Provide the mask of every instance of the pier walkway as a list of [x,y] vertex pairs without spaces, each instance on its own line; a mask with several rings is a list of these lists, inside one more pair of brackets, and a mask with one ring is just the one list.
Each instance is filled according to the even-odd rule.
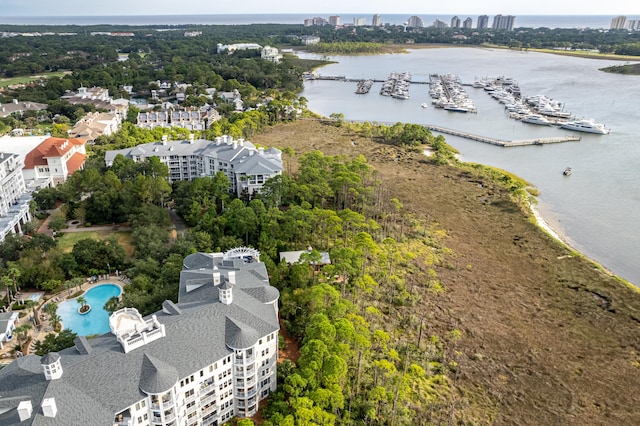
[[539,145],[575,141],[579,141],[582,139],[578,136],[568,135],[557,137],[540,138],[532,139],[512,140],[510,141],[487,137],[466,132],[433,125],[425,125],[430,131],[447,134],[481,142],[504,147],[508,147],[534,145]]
[[[435,132],[460,137],[485,143],[503,147],[508,147],[538,145],[567,142],[574,142],[582,140],[580,136],[570,135],[565,135],[557,137],[551,137],[530,139],[510,140],[504,140],[470,133],[440,126],[426,124],[423,126],[433,132]],[[396,122],[383,122],[375,121],[374,124],[391,126],[396,124]],[[363,123],[367,120],[343,120],[347,122]]]

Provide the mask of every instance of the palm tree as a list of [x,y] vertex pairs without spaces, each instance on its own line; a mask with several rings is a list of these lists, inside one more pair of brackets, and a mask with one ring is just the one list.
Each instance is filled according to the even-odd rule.
[[79,291],[80,290],[83,283],[84,283],[84,279],[79,277],[75,277],[71,279],[71,281],[75,287],[77,287]]
[[77,302],[81,305],[80,309],[80,313],[84,313],[88,311],[88,306],[86,302],[86,298],[82,296],[81,296],[77,298]]
[[64,286],[68,291],[68,295],[71,295],[71,290],[75,285],[73,281],[71,280],[67,280],[64,282]]
[[49,320],[54,330],[57,330],[59,326],[61,319],[61,318],[57,313],[58,305],[55,303],[51,302],[46,304],[43,311],[49,315]]
[[25,345],[28,341],[28,336],[29,332],[32,328],[32,324],[26,323],[14,328],[13,332],[17,339],[20,347],[20,351],[24,353],[25,352],[23,349]]
[[118,309],[119,301],[119,297],[115,296],[107,300],[104,306],[104,310],[112,314]]

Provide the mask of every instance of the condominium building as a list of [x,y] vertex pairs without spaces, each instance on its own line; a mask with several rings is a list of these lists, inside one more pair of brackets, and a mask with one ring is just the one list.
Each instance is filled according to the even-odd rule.
[[463,21],[462,27],[466,29],[471,29],[473,25],[473,22],[471,18],[469,17]]
[[461,21],[459,17],[457,16],[455,16],[451,18],[451,28],[460,28],[461,24]]
[[111,332],[95,338],[77,337],[74,347],[42,356],[30,355],[19,358],[0,371],[0,424],[51,426],[65,425],[120,426],[206,426],[223,424],[235,416],[250,417],[257,413],[259,403],[276,389],[279,291],[269,285],[266,267],[255,250],[240,248],[224,253],[196,253],[185,257],[180,278],[178,302],[164,301],[161,311],[144,318],[133,308],[123,308],[108,318]]
[[372,26],[377,27],[382,25],[381,18],[382,17],[378,14],[374,14],[372,20]]
[[626,27],[627,16],[617,16],[612,19],[610,29],[614,29],[618,30],[627,28]]
[[328,19],[329,25],[335,26],[339,26],[341,23],[341,17],[336,15],[332,15],[334,16],[329,16]]
[[410,16],[408,20],[406,26],[410,28],[420,28],[424,27],[424,25],[423,21],[420,17],[416,16]]
[[477,20],[477,28],[480,29],[487,29],[489,24],[489,17],[486,15],[480,15]]
[[250,195],[259,192],[265,182],[270,178],[282,173],[283,168],[282,164],[281,151],[275,148],[257,148],[253,143],[241,139],[235,140],[229,136],[221,136],[212,141],[200,139],[196,140],[192,135],[189,140],[153,142],[126,149],[107,151],[105,155],[105,163],[109,168],[117,155],[122,155],[139,163],[150,157],[156,157],[169,168],[169,180],[173,182],[181,180],[192,180],[200,177],[213,176],[220,171],[228,176],[231,186],[230,191],[239,196],[244,193]]
[[365,26],[367,25],[366,18],[356,17],[354,17],[353,21],[353,25],[357,27],[358,26]]
[[27,191],[23,174],[23,163],[21,157],[17,154],[0,152],[0,241],[3,241],[6,236],[11,233],[22,234],[22,226],[31,220],[29,206],[31,199],[31,195]]
[[433,25],[434,28],[446,28],[447,26],[447,24],[445,22],[438,19],[435,19]]
[[492,29],[501,30],[513,31],[514,26],[515,22],[515,16],[509,15],[504,16],[499,14],[495,16],[492,25]]

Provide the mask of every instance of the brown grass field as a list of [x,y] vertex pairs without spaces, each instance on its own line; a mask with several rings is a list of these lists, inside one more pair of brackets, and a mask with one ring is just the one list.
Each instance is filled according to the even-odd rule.
[[506,191],[491,182],[483,181],[456,167],[431,165],[421,153],[409,153],[350,134],[346,129],[311,121],[299,121],[274,127],[251,140],[261,145],[293,148],[297,156],[316,147],[328,155],[364,155],[387,187],[401,200],[406,210],[437,224],[449,234],[445,245],[455,253],[454,264],[436,270],[447,290],[429,305],[420,307],[420,315],[428,320],[430,332],[441,336],[455,327],[463,333],[456,345],[459,367],[452,383],[460,397],[459,417],[468,424],[533,425],[640,425],[640,293],[596,265],[555,240],[532,223],[529,216],[511,202]]

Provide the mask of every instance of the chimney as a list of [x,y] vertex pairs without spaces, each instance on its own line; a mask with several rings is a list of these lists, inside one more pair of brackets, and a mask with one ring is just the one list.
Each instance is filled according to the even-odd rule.
[[162,144],[165,145],[166,145],[166,143],[168,139],[168,135],[163,135],[162,138]]
[[17,99],[13,99],[13,104],[18,104],[18,100]]
[[228,274],[228,279],[230,283],[235,284],[236,282],[235,271],[229,271]]
[[47,417],[55,418],[57,413],[57,407],[54,398],[45,398],[42,402],[42,411],[44,416]]
[[18,409],[18,414],[21,422],[23,422],[30,418],[33,412],[33,409],[32,404],[30,400],[25,400],[27,401],[21,401],[18,406],[17,411]]
[[218,272],[214,272],[213,275],[213,284],[216,285],[220,284],[221,280],[220,277],[220,273]]

